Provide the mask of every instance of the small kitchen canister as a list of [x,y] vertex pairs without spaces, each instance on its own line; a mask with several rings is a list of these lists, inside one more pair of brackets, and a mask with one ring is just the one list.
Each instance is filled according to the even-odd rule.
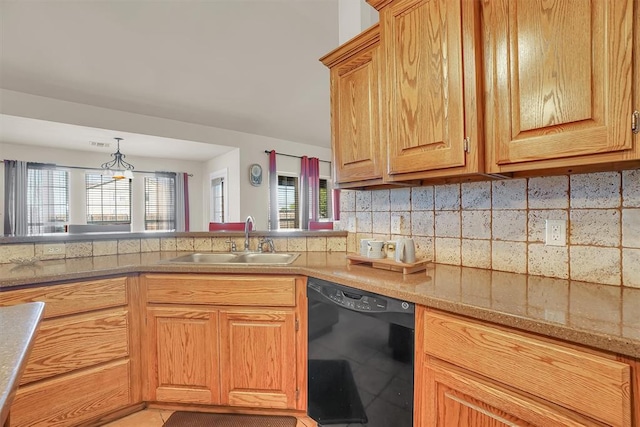
[[369,258],[380,259],[385,258],[385,253],[384,248],[385,242],[380,240],[370,240],[368,243],[368,250],[367,257]]
[[415,250],[415,244],[412,238],[403,238],[396,241],[396,248],[395,259],[397,262],[408,263],[413,263],[416,261]]
[[393,259],[395,259],[396,245],[396,241],[391,240],[393,241],[387,241],[385,245],[386,247],[386,258]]
[[368,256],[369,248],[369,241],[373,239],[360,239],[360,255],[364,257],[366,257]]

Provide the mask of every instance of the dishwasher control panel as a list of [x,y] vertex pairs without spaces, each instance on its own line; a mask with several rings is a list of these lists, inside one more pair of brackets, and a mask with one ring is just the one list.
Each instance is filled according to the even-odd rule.
[[355,294],[351,294],[335,288],[324,288],[322,291],[323,294],[336,303],[343,306],[360,311],[381,312],[387,310],[387,302],[384,298],[365,296]]
[[356,289],[314,278],[309,278],[308,283],[308,296],[313,296],[320,297],[325,300],[328,300],[337,305],[355,311],[369,313],[391,313],[414,314],[414,304]]

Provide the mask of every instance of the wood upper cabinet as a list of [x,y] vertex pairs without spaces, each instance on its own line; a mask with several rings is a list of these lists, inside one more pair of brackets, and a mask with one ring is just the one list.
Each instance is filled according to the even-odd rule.
[[263,309],[259,310],[237,309],[223,309],[220,314],[221,366],[225,366],[221,373],[222,405],[288,409],[296,407],[296,393],[297,385],[296,364],[292,362],[299,356],[296,348],[295,315],[294,310],[283,310]]
[[[638,23],[634,23],[633,0],[579,1],[509,0],[484,0],[482,4],[482,37],[483,41],[487,155],[488,172],[502,172],[590,165],[640,159],[638,139],[631,133],[632,103],[634,90],[637,98],[638,82],[633,82],[633,55],[638,56]],[[634,46],[634,24],[636,41]]]
[[482,172],[482,135],[479,120],[477,69],[479,61],[475,38],[479,15],[478,2],[443,0],[399,0],[373,5],[380,8],[382,74],[383,88],[382,92],[383,144],[386,148],[387,167],[384,180],[391,181],[438,177]]
[[150,341],[149,356],[151,374],[149,380],[151,394],[149,398],[154,401],[173,402],[187,402],[203,404],[220,404],[218,338],[218,310],[190,307],[184,308],[150,307],[147,311],[147,332]]
[[369,184],[379,183],[383,175],[383,164],[381,154],[379,98],[380,85],[379,78],[379,26],[375,25],[355,38],[320,59],[330,69],[331,91],[331,128],[334,171],[334,181],[338,184],[370,182]]
[[451,427],[520,426],[610,426],[629,427],[634,426],[635,411],[633,401],[638,399],[631,391],[637,372],[633,362],[617,360],[615,355],[592,351],[552,340],[547,340],[512,330],[450,315],[421,307],[416,308],[416,425]]

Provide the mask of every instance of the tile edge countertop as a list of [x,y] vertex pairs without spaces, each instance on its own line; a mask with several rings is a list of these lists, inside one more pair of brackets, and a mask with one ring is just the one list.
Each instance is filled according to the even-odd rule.
[[287,266],[252,267],[248,265],[214,265],[172,264],[166,260],[192,252],[154,252],[147,253],[42,261],[36,266],[0,265],[0,292],[22,287],[83,280],[114,275],[146,273],[214,273],[243,274],[296,274],[314,277],[416,303],[424,306],[593,348],[640,359],[640,289],[473,268],[431,263],[425,271],[406,275],[362,265],[348,265],[345,252],[303,252],[295,262]]
[[0,331],[2,331],[2,346],[0,346],[0,426],[4,425],[9,414],[9,410],[17,391],[21,375],[27,361],[44,309],[44,302],[35,302],[6,307],[0,307]]

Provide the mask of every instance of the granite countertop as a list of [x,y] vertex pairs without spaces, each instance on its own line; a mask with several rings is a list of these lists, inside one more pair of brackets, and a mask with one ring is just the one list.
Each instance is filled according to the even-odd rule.
[[26,364],[34,339],[44,308],[44,303],[36,302],[6,307],[0,307],[0,331],[2,331],[2,344],[0,348],[0,425],[4,425],[9,413],[9,409],[17,391],[23,369]]
[[376,269],[366,265],[348,265],[345,253],[305,252],[292,264],[288,266],[253,267],[245,265],[215,266],[167,263],[166,260],[184,254],[179,252],[155,252],[137,254],[82,258],[40,262],[32,266],[0,265],[0,291],[20,287],[105,276],[149,272],[259,274],[302,274],[405,300],[430,307],[531,332],[633,357],[640,358],[640,289],[606,285],[439,264],[429,264],[426,271],[407,275],[396,272]]

